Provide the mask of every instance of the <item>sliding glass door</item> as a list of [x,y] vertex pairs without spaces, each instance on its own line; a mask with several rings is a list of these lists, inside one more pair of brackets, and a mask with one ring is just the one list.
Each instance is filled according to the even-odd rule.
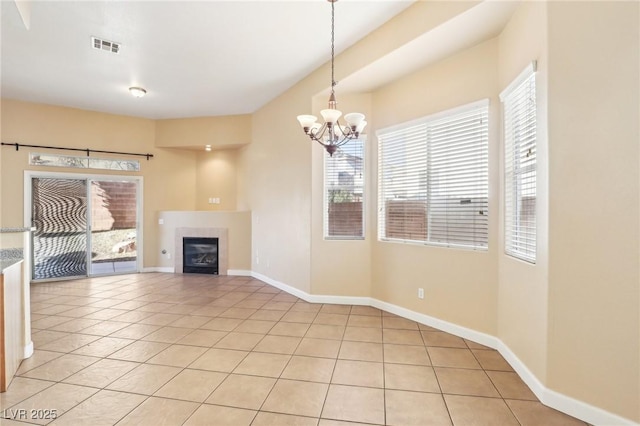
[[137,182],[127,181],[91,180],[90,185],[91,200],[90,229],[90,243],[91,249],[90,274],[94,275],[133,272],[137,272]]
[[111,177],[89,178],[47,176],[31,176],[31,222],[35,229],[33,233],[33,280],[44,280],[134,272],[138,272],[138,253],[140,244],[138,230],[141,183],[139,179]]
[[87,235],[87,179],[66,179],[32,178],[32,226],[36,228],[33,234],[33,248],[34,258],[32,275],[34,280],[85,276],[88,274],[87,261],[88,240]]

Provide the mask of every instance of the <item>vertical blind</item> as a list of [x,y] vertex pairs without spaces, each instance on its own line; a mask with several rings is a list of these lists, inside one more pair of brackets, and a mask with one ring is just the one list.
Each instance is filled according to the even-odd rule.
[[532,65],[501,94],[504,114],[505,178],[505,250],[508,255],[533,263],[536,261],[536,138],[536,100],[535,65]]
[[325,238],[332,239],[364,239],[363,207],[364,195],[364,138],[349,141],[338,149],[332,156],[325,155],[324,184],[325,207],[324,222],[324,230]]
[[486,249],[488,245],[488,100],[462,107],[378,132],[379,148],[379,211],[378,218],[379,239],[481,249]]

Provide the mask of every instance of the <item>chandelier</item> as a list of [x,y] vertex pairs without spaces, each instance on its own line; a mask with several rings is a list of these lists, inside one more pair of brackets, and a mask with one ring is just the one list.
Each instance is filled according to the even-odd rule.
[[326,149],[330,156],[341,146],[351,140],[358,138],[367,123],[364,114],[358,113],[350,113],[343,116],[347,125],[342,125],[338,119],[342,116],[342,112],[336,109],[337,103],[334,89],[337,83],[334,77],[334,26],[335,2],[339,0],[328,0],[331,4],[331,92],[328,103],[328,108],[320,111],[324,122],[323,124],[317,122],[317,117],[312,115],[299,115],[297,118],[305,133],[310,139],[319,143]]

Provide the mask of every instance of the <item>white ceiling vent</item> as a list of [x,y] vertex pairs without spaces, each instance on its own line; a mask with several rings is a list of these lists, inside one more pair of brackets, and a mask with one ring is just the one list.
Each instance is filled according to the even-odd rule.
[[101,50],[113,53],[118,54],[120,49],[121,45],[120,43],[106,40],[95,37],[91,37],[92,45],[93,49]]

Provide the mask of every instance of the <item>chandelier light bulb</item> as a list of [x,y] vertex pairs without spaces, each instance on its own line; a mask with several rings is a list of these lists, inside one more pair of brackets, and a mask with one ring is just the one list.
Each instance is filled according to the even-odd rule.
[[344,116],[344,118],[349,126],[352,127],[358,127],[362,121],[364,121],[365,117],[364,114],[358,113],[349,113]]
[[326,123],[337,123],[342,113],[341,111],[334,109],[325,109],[321,111],[321,114],[323,118]]
[[297,118],[301,126],[305,131],[306,133],[315,123],[316,125],[317,118],[316,116],[310,115],[298,115]]

